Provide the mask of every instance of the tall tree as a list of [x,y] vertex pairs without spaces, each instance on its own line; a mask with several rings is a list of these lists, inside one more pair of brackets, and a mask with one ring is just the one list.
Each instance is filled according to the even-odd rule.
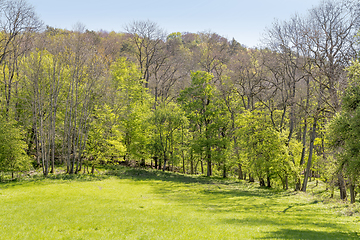
[[355,203],[355,190],[360,178],[360,157],[360,146],[359,142],[360,130],[360,80],[359,76],[360,70],[360,65],[359,61],[355,61],[349,69],[351,80],[349,86],[347,87],[343,97],[341,113],[334,118],[329,126],[330,132],[329,131],[330,144],[337,153],[337,171],[346,171],[349,181],[350,189],[351,203]]
[[212,176],[212,169],[213,151],[216,146],[223,146],[222,141],[223,139],[220,133],[226,129],[228,123],[226,118],[227,112],[225,106],[221,99],[216,97],[216,88],[213,83],[211,83],[213,76],[207,72],[201,71],[191,73],[191,77],[192,81],[191,86],[181,92],[179,100],[183,106],[191,123],[194,132],[196,132],[196,139],[193,143],[200,154],[203,154],[207,164],[207,176]]
[[42,24],[36,15],[34,10],[25,0],[13,0],[9,1],[1,2],[0,13],[0,28],[1,32],[0,37],[0,64],[2,72],[2,76],[1,80],[2,84],[2,91],[5,101],[3,108],[8,116],[12,102],[13,93],[16,93],[17,79],[19,60],[29,48],[34,37],[32,34],[41,28]]
[[135,21],[127,25],[125,29],[127,33],[131,34],[131,39],[135,47],[134,53],[140,68],[140,71],[144,80],[144,84],[145,88],[148,88],[151,72],[150,68],[154,63],[154,58],[158,53],[158,52],[164,45],[166,34],[155,22],[149,21]]

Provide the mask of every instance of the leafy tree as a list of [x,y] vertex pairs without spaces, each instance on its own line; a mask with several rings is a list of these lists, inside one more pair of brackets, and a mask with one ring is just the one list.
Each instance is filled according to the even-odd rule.
[[242,151],[247,160],[247,165],[248,170],[259,178],[260,186],[265,186],[265,177],[267,181],[267,187],[271,187],[271,179],[275,179],[280,178],[284,188],[287,188],[287,184],[286,179],[293,174],[292,173],[294,166],[293,162],[291,162],[291,156],[288,150],[286,138],[286,135],[276,131],[274,127],[270,122],[268,118],[264,112],[260,110],[254,110],[253,112],[245,111],[238,119],[237,124],[239,127],[237,133],[239,140],[239,144]]
[[348,87],[347,87],[343,97],[341,113],[337,115],[332,121],[329,127],[329,132],[330,144],[332,148],[337,150],[337,170],[340,171],[344,169],[350,180],[351,203],[355,203],[355,187],[359,180],[360,174],[360,80],[359,75],[360,69],[360,65],[359,61],[355,61],[349,69],[352,78]]
[[23,134],[14,121],[7,120],[2,116],[0,116],[0,171],[5,172],[11,172],[13,177],[14,172],[18,171],[29,170],[30,166],[30,159],[25,151],[26,147],[26,144],[23,138]]
[[123,144],[121,132],[119,130],[119,123],[116,122],[115,115],[110,107],[105,104],[104,106],[95,108],[93,113],[86,145],[85,156],[86,154],[86,159],[85,164],[92,167],[91,173],[93,173],[96,166],[102,162],[106,163],[108,160],[112,160],[116,159],[125,154],[125,147]]
[[111,66],[112,82],[112,86],[115,90],[112,104],[116,118],[120,125],[119,128],[123,135],[123,143],[126,149],[124,160],[129,160],[129,158],[141,159],[143,165],[147,155],[147,151],[146,147],[149,141],[149,122],[148,120],[151,113],[152,99],[147,89],[142,84],[141,74],[134,63],[128,61],[124,58],[120,58]]
[[176,103],[171,102],[167,105],[163,104],[158,106],[153,115],[152,122],[154,125],[154,130],[152,142],[152,148],[162,153],[157,157],[162,158],[164,164],[163,167],[164,171],[166,167],[166,164],[169,160],[174,158],[174,152],[175,146],[178,146],[180,141],[182,132],[180,128],[187,124],[187,119],[183,111]]
[[224,104],[221,99],[216,97],[216,87],[211,82],[213,75],[203,71],[191,72],[191,86],[183,90],[180,94],[179,100],[185,110],[190,121],[191,127],[194,133],[193,149],[198,153],[205,156],[207,164],[207,176],[212,176],[212,160],[213,158],[212,154],[216,147],[224,146],[223,139],[224,141],[223,135],[221,135],[226,129],[227,122],[225,121],[227,112]]

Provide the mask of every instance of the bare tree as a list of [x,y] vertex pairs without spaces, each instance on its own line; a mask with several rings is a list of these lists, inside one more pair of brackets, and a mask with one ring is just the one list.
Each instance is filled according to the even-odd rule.
[[134,52],[142,74],[142,78],[144,79],[146,88],[148,87],[151,71],[150,67],[154,64],[154,58],[160,49],[162,48],[165,41],[166,33],[154,22],[148,20],[146,21],[135,21],[127,25],[125,29],[132,37],[131,39],[135,46],[135,50]]
[[18,59],[28,50],[31,45],[31,34],[39,29],[43,25],[36,15],[33,8],[23,0],[12,0],[10,1],[2,1],[0,7],[0,31],[2,32],[0,40],[0,64],[3,69],[2,82],[4,86],[5,106],[6,113],[8,116],[12,96],[15,83],[15,79],[18,69]]
[[[318,128],[318,122],[322,116],[331,117],[340,110],[340,105],[339,96],[346,84],[346,77],[344,69],[356,55],[356,37],[360,24],[360,6],[359,2],[346,0],[342,1],[332,0],[323,0],[320,5],[311,9],[306,17],[301,17],[296,15],[289,21],[281,24],[275,23],[272,29],[268,31],[268,45],[282,56],[282,61],[285,67],[286,76],[289,80],[290,102],[289,100],[290,112],[290,138],[293,131],[294,111],[294,101],[296,94],[296,82],[303,78],[307,87],[305,114],[313,118],[313,126],[310,135],[309,155],[302,190],[305,191],[310,170],[312,164],[313,144]],[[311,97],[309,93],[310,81],[311,80],[317,94],[316,105],[310,112],[309,105],[309,101]],[[342,198],[346,198],[344,181],[340,172],[339,181]],[[306,123],[303,133],[306,135]],[[305,135],[302,142],[305,143]]]

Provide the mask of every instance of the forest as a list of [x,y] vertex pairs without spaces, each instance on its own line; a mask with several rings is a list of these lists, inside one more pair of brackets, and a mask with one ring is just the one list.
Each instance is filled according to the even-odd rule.
[[24,0],[1,1],[0,25],[0,180],[12,179],[29,171],[40,169],[45,177],[55,173],[57,168],[65,170],[66,174],[94,173],[99,166],[124,164],[194,175],[232,177],[257,183],[262,187],[307,191],[308,182],[314,178],[325,183],[332,197],[335,191],[340,191],[340,198],[356,202],[360,179],[360,71],[359,54],[360,6],[358,1],[344,1],[327,0],[309,10],[306,15],[293,15],[289,20],[275,21],[264,32],[261,48],[249,48],[234,40],[228,39],[210,31],[194,33],[186,32],[174,32],[169,34],[152,20],[127,22],[123,32],[91,31],[78,22],[72,30],[54,28],[43,23],[36,15],[36,10]]

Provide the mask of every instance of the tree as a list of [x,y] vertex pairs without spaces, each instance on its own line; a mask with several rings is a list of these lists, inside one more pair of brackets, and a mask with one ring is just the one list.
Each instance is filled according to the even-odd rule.
[[[187,119],[185,114],[181,108],[175,103],[172,102],[168,104],[162,104],[153,112],[152,122],[155,128],[153,132],[152,147],[157,153],[154,152],[156,159],[159,157],[163,160],[163,171],[165,170],[167,162],[172,159],[174,159],[175,154],[174,150],[179,147],[180,143],[179,142],[182,133],[180,128],[187,124]],[[157,164],[155,161],[155,166]]]
[[191,72],[191,86],[183,90],[180,94],[179,102],[181,103],[188,117],[195,138],[193,141],[193,149],[197,151],[201,156],[205,154],[205,159],[207,163],[207,176],[212,176],[212,168],[213,152],[217,146],[225,146],[222,142],[224,139],[221,133],[227,129],[228,119],[229,118],[225,117],[228,113],[222,100],[216,96],[216,87],[211,82],[213,76],[207,72],[201,71]]
[[4,108],[8,117],[13,95],[17,90],[13,88],[17,86],[15,82],[18,69],[19,60],[27,50],[28,51],[34,38],[33,33],[40,29],[42,25],[35,13],[33,8],[23,0],[13,0],[9,1],[1,2],[2,6],[0,8],[0,65],[2,69],[2,91],[5,98],[5,104]]
[[25,151],[26,147],[26,143],[23,139],[23,134],[22,132],[13,120],[7,120],[2,116],[0,116],[0,171],[5,172],[12,172],[12,179],[14,176],[14,172],[18,171],[29,170],[31,165],[30,163],[30,159]]
[[124,58],[119,58],[111,67],[112,86],[113,92],[113,97],[111,105],[115,114],[116,119],[119,123],[119,128],[122,134],[123,144],[126,149],[124,160],[127,161],[131,159],[141,159],[143,165],[145,162],[145,158],[147,154],[146,148],[149,140],[149,120],[151,107],[153,103],[152,98],[147,89],[143,85],[141,74],[134,63],[128,61]]
[[[239,140],[239,144],[244,156],[247,160],[247,164],[248,170],[259,178],[260,186],[265,186],[265,177],[267,187],[271,187],[271,180],[279,177],[283,185],[283,189],[287,189],[287,178],[293,174],[294,168],[294,163],[290,160],[291,158],[287,144],[286,135],[283,134],[276,130],[264,112],[260,110],[246,111],[238,117],[237,124],[239,127],[237,134]],[[292,147],[296,148],[296,143],[291,143]],[[294,151],[293,154],[299,154],[301,151]]]
[[91,166],[91,173],[93,174],[96,166],[101,162],[105,163],[109,161],[117,159],[124,155],[126,151],[126,149],[123,143],[123,138],[122,134],[119,129],[119,122],[116,121],[116,116],[112,109],[106,104],[102,106],[95,107],[91,116],[91,120],[89,126],[89,131],[86,143],[86,147],[84,152],[86,157],[85,165]]
[[341,171],[344,170],[349,178],[350,186],[351,203],[355,203],[355,188],[360,179],[360,73],[360,64],[358,60],[352,63],[354,64],[349,69],[351,80],[348,87],[347,87],[342,99],[342,110],[331,122],[329,126],[329,131],[328,135],[330,140],[330,145],[337,153],[337,171]]
[[151,72],[150,68],[153,64],[155,55],[157,55],[159,50],[162,48],[165,41],[166,34],[156,23],[148,20],[149,21],[135,21],[129,24],[124,29],[132,36],[131,40],[135,45],[135,49],[134,53],[138,62],[144,83],[145,88],[148,88]]

